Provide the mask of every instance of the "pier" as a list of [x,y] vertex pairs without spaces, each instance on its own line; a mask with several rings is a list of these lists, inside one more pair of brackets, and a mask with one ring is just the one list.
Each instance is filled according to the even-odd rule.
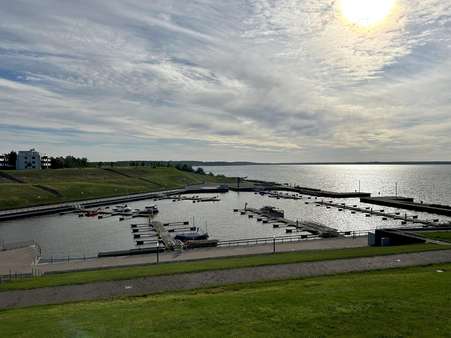
[[[255,218],[263,223],[272,223],[274,228],[287,227],[286,233],[292,233],[294,228],[297,231],[304,231],[324,238],[335,237],[339,237],[337,230],[315,222],[297,221],[290,220],[285,218],[281,214],[268,212],[266,208],[258,209],[252,208],[248,208],[246,205],[245,209],[240,210],[236,209],[233,211],[238,212],[242,215],[248,215],[249,218]],[[307,234],[305,237],[308,238]]]
[[[181,249],[184,245],[181,241],[174,239],[176,233],[185,232],[196,231],[197,228],[193,225],[190,225],[188,221],[179,222],[163,223],[149,220],[149,223],[137,224],[132,224],[131,227],[133,238],[137,246],[147,246],[145,245],[158,246],[161,242],[165,250],[172,250]],[[217,241],[199,241],[199,246],[212,246],[212,244],[217,244]],[[192,243],[187,243],[192,246],[196,246]],[[190,241],[194,243],[198,241]]]
[[230,190],[240,192],[274,192],[279,191],[290,192],[305,195],[319,197],[335,198],[339,199],[344,198],[356,198],[371,197],[371,193],[361,192],[339,192],[327,191],[319,189],[304,187],[283,185],[277,184],[270,182],[250,181],[246,181],[248,184],[241,186],[230,186]]
[[386,196],[384,197],[363,197],[359,200],[363,203],[373,204],[378,205],[392,207],[401,209],[412,210],[420,212],[424,212],[441,215],[447,216],[451,216],[451,206],[444,205],[432,204],[419,203],[415,202],[413,198],[390,196]]
[[286,191],[290,192],[294,192],[302,195],[306,195],[320,197],[335,198],[339,199],[346,198],[357,198],[370,197],[371,195],[370,193],[362,192],[335,192],[303,187],[297,187],[278,186],[274,187],[271,187],[270,190]]
[[370,207],[361,208],[356,205],[348,205],[344,203],[336,203],[332,201],[327,202],[325,201],[317,201],[316,204],[320,206],[325,206],[330,209],[331,207],[336,208],[340,211],[349,210],[353,213],[364,213],[368,217],[374,216],[379,216],[386,220],[390,218],[390,219],[399,220],[405,224],[408,222],[416,224],[420,224],[426,226],[437,226],[439,222],[439,219],[429,220],[425,220],[419,219],[417,215],[408,215],[407,213],[401,214],[401,212],[389,213],[382,209],[376,210]]

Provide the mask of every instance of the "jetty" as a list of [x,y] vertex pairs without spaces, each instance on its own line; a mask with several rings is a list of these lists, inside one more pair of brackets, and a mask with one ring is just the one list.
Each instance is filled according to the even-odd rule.
[[356,198],[371,197],[370,193],[354,191],[356,192],[336,192],[306,187],[296,186],[283,185],[272,182],[254,181],[244,181],[245,184],[237,185],[229,185],[230,190],[240,192],[267,192],[290,192],[298,194],[318,197],[335,198],[339,199],[348,198]]
[[438,219],[427,220],[421,219],[416,215],[409,215],[405,212],[403,213],[399,212],[389,213],[382,209],[377,210],[371,207],[360,207],[357,205],[349,205],[345,203],[338,203],[331,201],[326,201],[325,200],[314,202],[319,206],[325,206],[329,209],[332,208],[336,208],[340,211],[349,210],[353,213],[364,213],[367,217],[378,216],[382,217],[382,220],[386,220],[391,219],[396,220],[400,220],[402,223],[404,225],[408,223],[420,224],[424,226],[435,226],[439,225],[440,220]]
[[412,210],[420,212],[425,212],[440,215],[451,216],[451,206],[446,205],[421,203],[415,202],[413,198],[406,197],[390,196],[386,196],[382,197],[363,197],[359,199],[363,203],[392,207],[400,209]]
[[198,195],[188,196],[184,196],[180,195],[178,196],[173,196],[168,198],[168,199],[172,199],[174,202],[179,201],[191,201],[194,203],[214,202],[218,202],[222,200],[220,198],[219,196],[207,197],[202,197]]
[[177,243],[170,234],[168,230],[163,223],[149,220],[149,223],[137,224],[131,224],[131,228],[134,240],[137,246],[149,245],[158,246],[161,242],[166,250],[172,250],[176,247]]
[[323,238],[338,237],[340,236],[337,230],[316,222],[302,221],[295,221],[287,219],[284,217],[281,210],[271,207],[265,207],[260,209],[250,208],[246,207],[243,209],[236,209],[233,211],[238,212],[242,215],[246,215],[250,218],[256,218],[257,222],[261,222],[265,224],[272,224],[274,228],[279,228],[283,227],[287,228],[285,233],[293,233],[294,230],[298,232],[305,231]]

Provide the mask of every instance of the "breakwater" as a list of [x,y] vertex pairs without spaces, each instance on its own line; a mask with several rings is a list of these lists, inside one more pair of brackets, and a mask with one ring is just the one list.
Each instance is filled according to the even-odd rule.
[[392,207],[400,209],[412,210],[420,212],[425,212],[440,215],[451,216],[451,206],[435,204],[431,204],[421,203],[415,202],[413,198],[401,197],[386,196],[384,197],[363,197],[359,200],[363,203]]

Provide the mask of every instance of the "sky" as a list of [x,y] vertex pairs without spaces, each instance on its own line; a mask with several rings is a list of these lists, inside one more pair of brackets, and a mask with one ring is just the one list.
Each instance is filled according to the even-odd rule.
[[451,0],[350,0],[13,0],[0,0],[0,152],[33,148],[47,154],[85,156],[93,161],[134,160],[196,160],[255,161],[262,162],[451,160]]

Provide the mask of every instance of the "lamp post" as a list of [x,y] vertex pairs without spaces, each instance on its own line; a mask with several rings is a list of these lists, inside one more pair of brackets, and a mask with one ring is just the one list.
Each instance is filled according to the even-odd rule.
[[159,239],[157,242],[157,264],[159,264]]

